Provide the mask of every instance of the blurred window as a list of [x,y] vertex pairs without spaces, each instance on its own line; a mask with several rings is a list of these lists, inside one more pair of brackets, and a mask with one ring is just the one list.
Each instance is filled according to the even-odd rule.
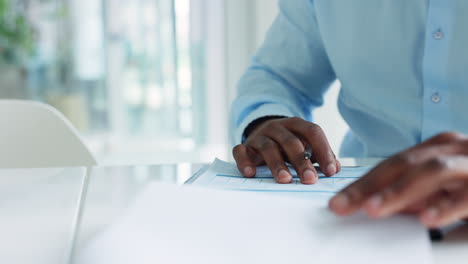
[[188,151],[207,143],[206,130],[210,129],[205,121],[206,109],[205,93],[206,43],[206,8],[198,7],[204,0],[0,0],[0,88],[0,98],[20,98],[38,100],[51,104],[63,112],[84,135],[91,148],[100,156],[113,152],[145,152],[184,149]]

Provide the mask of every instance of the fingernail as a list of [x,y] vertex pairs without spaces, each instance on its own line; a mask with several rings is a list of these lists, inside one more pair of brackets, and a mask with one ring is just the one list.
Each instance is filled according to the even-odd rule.
[[439,215],[440,212],[439,211],[437,208],[430,208],[426,210],[425,210],[422,215],[422,220],[426,223],[430,223],[435,220],[436,220]]
[[342,168],[340,161],[338,160],[336,160],[337,166],[337,173],[341,170],[341,166]]
[[279,183],[290,183],[292,181],[292,177],[290,173],[289,173],[285,170],[281,170],[278,175],[279,181]]
[[349,206],[350,200],[349,202],[349,197],[345,194],[338,194],[332,198],[330,202],[332,209],[342,210],[347,208]]
[[328,176],[332,176],[332,175],[336,174],[336,165],[334,163],[330,163],[326,168],[326,173]]
[[244,170],[244,176],[253,176],[254,172],[252,167],[245,167]]
[[379,209],[383,203],[383,196],[379,194],[376,194],[370,198],[366,204],[366,207],[373,210]]
[[315,183],[317,175],[316,177],[316,175],[312,170],[308,169],[305,171],[304,171],[303,175],[303,179],[304,183]]

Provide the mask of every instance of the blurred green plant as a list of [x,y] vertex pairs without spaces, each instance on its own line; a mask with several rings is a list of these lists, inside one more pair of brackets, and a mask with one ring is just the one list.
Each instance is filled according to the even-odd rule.
[[32,25],[30,24],[24,11],[17,8],[20,0],[0,0],[0,63],[13,64],[22,64],[28,57],[32,55],[34,42],[34,33]]

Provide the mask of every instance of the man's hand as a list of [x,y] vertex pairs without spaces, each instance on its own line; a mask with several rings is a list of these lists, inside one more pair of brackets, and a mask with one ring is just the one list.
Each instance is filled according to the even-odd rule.
[[440,227],[468,217],[468,136],[452,133],[443,133],[401,153],[396,155],[381,163],[362,178],[344,189],[330,200],[329,207],[339,215],[351,215],[362,208],[370,217],[379,218],[384,218],[395,214],[408,212],[419,215],[421,222],[429,227]]
[[[280,118],[266,121],[257,126],[250,134],[244,143],[233,148],[233,154],[240,172],[246,177],[254,177],[256,173],[255,167],[262,164],[266,164],[270,169],[275,178],[278,183],[290,183],[293,178],[286,164],[286,161],[290,162],[294,167],[303,184],[313,184],[318,180],[318,176],[317,172],[313,166],[312,161],[318,162],[322,170],[327,176],[331,176],[340,171],[341,166],[330,147],[325,134],[319,126],[299,118]],[[309,144],[312,148],[313,154],[312,160],[304,160],[305,144]]]

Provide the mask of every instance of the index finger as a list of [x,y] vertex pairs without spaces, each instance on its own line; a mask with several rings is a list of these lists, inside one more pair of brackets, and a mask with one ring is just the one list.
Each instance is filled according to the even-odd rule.
[[[342,190],[330,200],[329,205],[330,209],[339,215],[348,215],[352,214],[361,208],[366,200],[372,195],[383,190],[383,189],[397,180],[406,171],[410,168],[437,155],[441,154],[441,150],[440,146],[425,143],[412,148],[411,148],[404,152],[397,154],[381,163],[360,179]],[[456,148],[445,148],[442,152],[453,152]]]
[[440,157],[428,160],[407,173],[408,177],[401,178],[396,183],[389,187],[385,191],[376,194],[366,203],[365,208],[369,215],[377,218],[390,216],[403,210],[413,203],[423,201],[437,193],[447,188],[453,189],[459,187],[463,188],[465,179],[468,179],[467,173],[468,169],[468,158],[461,156],[448,156],[446,157]]
[[348,215],[352,214],[361,208],[363,203],[366,201],[369,196],[383,189],[394,180],[404,171],[405,165],[401,162],[395,159],[389,159],[380,164],[360,179],[346,187],[331,199],[329,203],[330,209],[339,215]]

